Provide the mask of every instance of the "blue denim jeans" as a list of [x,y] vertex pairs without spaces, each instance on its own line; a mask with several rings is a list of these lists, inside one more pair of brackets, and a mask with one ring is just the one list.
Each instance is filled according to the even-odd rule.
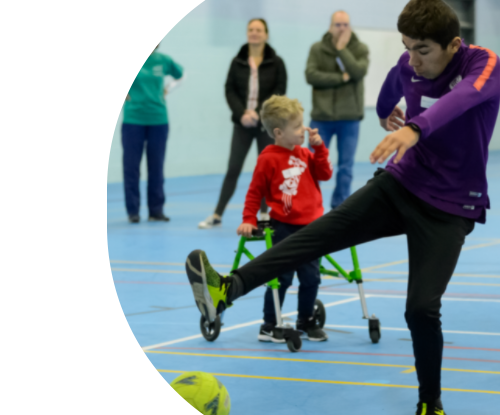
[[333,135],[337,135],[338,164],[336,176],[336,183],[331,202],[331,207],[334,208],[341,204],[351,193],[352,172],[353,168],[355,152],[357,147],[359,132],[360,121],[317,121],[311,120],[310,128],[317,128],[319,134],[328,148]]

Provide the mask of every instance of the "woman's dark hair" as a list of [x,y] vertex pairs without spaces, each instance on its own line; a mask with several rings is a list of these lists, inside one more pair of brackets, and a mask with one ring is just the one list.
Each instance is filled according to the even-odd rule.
[[257,21],[259,21],[264,25],[266,34],[269,34],[267,22],[262,18],[254,18],[249,21],[247,26],[249,26],[252,22]]
[[398,29],[400,33],[413,39],[423,40],[429,39],[441,45],[442,49],[445,50],[452,40],[456,37],[460,37],[460,25],[458,17],[452,8],[442,0],[411,0],[405,7],[398,19]]

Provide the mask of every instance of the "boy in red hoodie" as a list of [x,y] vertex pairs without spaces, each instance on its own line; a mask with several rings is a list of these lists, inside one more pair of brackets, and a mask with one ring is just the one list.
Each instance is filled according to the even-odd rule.
[[[267,146],[258,157],[252,180],[246,198],[243,214],[243,223],[237,228],[237,234],[250,237],[253,229],[257,228],[257,216],[263,196],[270,209],[271,224],[274,229],[273,244],[277,243],[322,216],[324,211],[319,180],[327,181],[332,177],[333,169],[329,157],[329,153],[317,131],[303,125],[303,109],[298,100],[292,100],[284,96],[273,96],[264,102],[261,112],[261,120],[269,135],[275,139],[275,144]],[[297,329],[304,332],[304,338],[314,341],[323,341],[327,339],[326,333],[318,326],[313,318],[314,304],[321,280],[319,270],[319,259],[300,265],[296,270],[300,284],[298,294],[298,312]],[[261,327],[258,337],[259,341],[286,342],[275,334],[274,329],[277,323],[273,301],[272,291],[269,287],[265,295],[264,308],[264,323]],[[294,270],[277,277],[280,283],[279,294],[281,306],[283,305],[285,294],[293,279]],[[309,134],[309,142],[315,153],[302,147],[306,129]]]

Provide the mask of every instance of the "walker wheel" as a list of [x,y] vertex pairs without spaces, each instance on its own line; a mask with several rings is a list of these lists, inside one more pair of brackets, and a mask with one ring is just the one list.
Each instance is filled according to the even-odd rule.
[[320,328],[323,328],[325,324],[326,320],[326,310],[321,300],[317,299],[315,301],[313,315],[318,324]]
[[220,316],[217,316],[214,322],[211,323],[204,318],[203,314],[200,319],[200,329],[203,336],[207,341],[212,341],[216,340],[220,333],[221,327],[221,323]]
[[381,328],[380,321],[377,319],[370,319],[369,322],[369,335],[371,340],[374,344],[378,343],[381,337]]
[[287,340],[287,346],[290,351],[290,352],[294,353],[299,351],[301,349],[302,345],[302,341],[300,337],[296,337],[295,339],[291,338]]

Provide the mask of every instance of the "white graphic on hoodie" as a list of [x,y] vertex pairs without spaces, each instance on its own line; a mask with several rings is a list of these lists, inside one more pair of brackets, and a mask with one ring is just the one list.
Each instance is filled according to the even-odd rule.
[[292,166],[291,168],[282,171],[285,180],[278,188],[283,192],[282,197],[284,214],[287,215],[291,212],[292,206],[292,197],[297,195],[299,182],[300,182],[300,177],[307,167],[307,164],[298,158],[291,155],[288,164]]

